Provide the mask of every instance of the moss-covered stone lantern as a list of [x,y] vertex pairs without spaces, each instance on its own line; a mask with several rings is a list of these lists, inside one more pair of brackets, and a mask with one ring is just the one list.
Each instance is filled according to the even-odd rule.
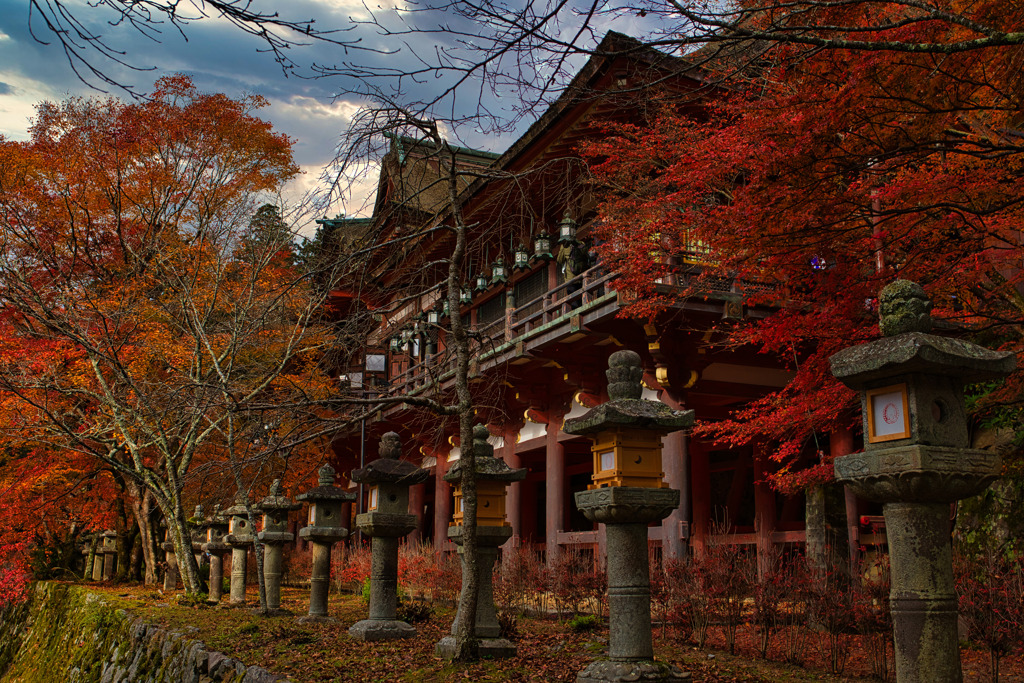
[[299,535],[313,544],[312,561],[310,603],[308,615],[300,618],[300,622],[334,621],[327,613],[330,578],[330,561],[332,545],[348,536],[347,520],[342,516],[343,504],[353,502],[356,498],[356,494],[334,485],[335,469],[326,463],[318,470],[318,485],[295,498],[308,504],[308,526],[299,530]]
[[202,559],[203,555],[202,546],[206,539],[206,520],[203,514],[203,510],[202,505],[196,505],[194,509],[194,514],[188,521],[191,528],[190,536],[191,546],[197,567],[202,565]]
[[352,480],[370,487],[370,504],[367,512],[357,516],[356,523],[363,534],[372,538],[372,560],[370,584],[369,618],[358,622],[348,630],[351,635],[363,641],[385,640],[411,637],[416,634],[415,627],[397,619],[398,540],[415,528],[416,516],[409,513],[409,487],[424,482],[429,476],[429,472],[407,461],[401,460],[401,443],[398,433],[388,432],[382,437],[379,449],[380,458],[352,473]]
[[1001,378],[1015,369],[1014,354],[995,352],[963,340],[932,335],[931,304],[920,285],[899,279],[883,288],[879,298],[882,339],[843,350],[831,357],[832,372],[843,383],[861,393],[865,451],[837,458],[834,464],[836,479],[851,487],[860,497],[883,503],[889,549],[891,580],[891,604],[895,641],[895,666],[898,683],[958,683],[962,680],[957,629],[958,614],[951,559],[949,510],[952,502],[980,493],[1001,471],[998,454],[970,448],[963,389],[965,383]]
[[301,508],[301,503],[294,502],[282,495],[280,479],[275,479],[272,484],[268,496],[258,503],[257,507],[263,513],[262,528],[257,537],[264,545],[264,573],[267,607],[270,611],[280,611],[280,595],[283,561],[283,545],[294,540],[294,534],[288,530],[289,512]]
[[229,599],[229,604],[233,606],[240,606],[245,604],[245,597],[247,578],[247,565],[248,551],[254,544],[253,530],[250,524],[247,511],[246,497],[241,493],[236,496],[235,504],[224,511],[229,520],[228,534],[225,539],[232,549],[231,577]]
[[176,590],[179,577],[179,567],[174,545],[171,535],[169,526],[165,520],[161,520],[160,524],[164,531],[164,539],[160,546],[165,552],[165,569],[163,579],[163,591],[169,591]]
[[607,372],[609,401],[592,409],[579,418],[566,420],[562,430],[568,434],[589,436],[593,439],[594,467],[593,483],[588,490],[575,493],[576,506],[590,521],[606,524],[609,613],[609,659],[594,661],[577,676],[578,683],[636,680],[678,681],[688,679],[689,675],[668,664],[654,661],[650,609],[650,591],[647,524],[666,518],[679,504],[679,491],[666,487],[662,480],[660,436],[692,426],[694,419],[693,411],[676,411],[660,402],[642,399],[642,369],[640,356],[633,351],[623,350],[610,355]]
[[213,604],[219,604],[222,596],[223,574],[223,556],[232,550],[225,538],[228,534],[229,522],[227,517],[220,511],[218,503],[214,507],[212,516],[207,519],[204,525],[206,529],[206,542],[201,545],[202,551],[209,555],[210,561],[209,586],[209,594],[208,601]]
[[92,535],[91,544],[91,550],[90,557],[92,558],[91,571],[91,576],[94,581],[101,581],[103,576],[102,534],[97,533]]
[[[498,658],[515,656],[515,645],[501,637],[493,597],[492,572],[498,548],[513,535],[511,527],[504,522],[504,496],[507,485],[525,478],[527,470],[510,468],[505,462],[494,457],[494,447],[488,442],[489,432],[483,424],[473,427],[473,450],[475,457],[475,471],[478,495],[477,500],[477,562],[479,591],[475,627],[479,653],[483,656]],[[463,552],[462,472],[466,460],[460,459],[450,467],[444,478],[452,484],[457,505],[454,522],[448,529],[448,537],[459,546],[459,553]],[[456,654],[455,627],[460,618],[456,615],[451,636],[446,636],[436,645],[436,654],[449,659]],[[464,572],[463,591],[467,584]]]
[[114,575],[117,556],[117,549],[116,545],[117,537],[117,533],[112,530],[107,530],[102,535],[102,550],[104,559],[103,564],[103,580],[108,581],[112,579]]

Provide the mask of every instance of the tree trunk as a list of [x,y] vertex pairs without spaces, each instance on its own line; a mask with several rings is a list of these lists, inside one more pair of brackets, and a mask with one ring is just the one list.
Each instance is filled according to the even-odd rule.
[[130,503],[132,512],[139,530],[139,536],[142,557],[145,567],[145,573],[143,579],[144,585],[156,585],[158,560],[157,555],[155,534],[152,515],[155,504],[154,496],[151,491],[144,489],[135,482],[129,481],[127,486],[130,496]]
[[462,586],[454,631],[456,646],[453,660],[465,662],[478,660],[478,643],[475,631],[479,586],[477,531],[477,504],[474,449],[472,432],[474,415],[472,396],[469,385],[469,337],[461,318],[458,314],[462,272],[466,251],[467,232],[458,200],[458,172],[454,152],[442,140],[435,125],[431,133],[438,152],[446,151],[448,155],[448,188],[456,236],[456,243],[449,266],[447,281],[447,292],[450,308],[455,313],[451,316],[452,332],[456,356],[455,384],[458,406],[462,466],[461,479],[463,514],[463,561]]
[[196,595],[205,592],[206,586],[200,575],[197,562],[191,546],[191,528],[179,494],[175,493],[172,500],[173,509],[164,512],[171,541],[173,542],[178,563],[180,576],[186,595]]

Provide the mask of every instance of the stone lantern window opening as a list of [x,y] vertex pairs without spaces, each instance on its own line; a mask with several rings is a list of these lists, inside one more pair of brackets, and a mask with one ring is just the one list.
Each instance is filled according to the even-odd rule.
[[368,511],[375,511],[378,506],[378,497],[379,495],[377,486],[373,486],[369,488],[368,499]]
[[900,383],[866,391],[866,396],[868,424],[868,437],[869,443],[876,443],[909,438],[911,434],[910,421],[908,407],[908,392],[906,383]]
[[594,472],[590,489],[600,488],[608,486],[626,486],[646,488],[665,488],[661,463],[661,439],[659,434],[650,430],[639,430],[620,427],[598,433],[592,446]]
[[[505,505],[506,485],[500,481],[485,481],[477,481],[477,526],[502,526],[506,523],[505,514]],[[453,518],[449,526],[462,526],[464,517],[464,511],[461,485],[456,484],[453,488],[454,504]]]

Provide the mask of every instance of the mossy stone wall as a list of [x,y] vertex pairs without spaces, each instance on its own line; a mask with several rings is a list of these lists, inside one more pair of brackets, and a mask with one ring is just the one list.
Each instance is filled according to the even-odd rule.
[[34,586],[29,600],[24,604],[0,610],[0,683],[210,683],[215,682],[248,683],[279,683],[286,680],[259,667],[248,667],[219,653],[207,651],[203,644],[182,634],[146,624],[142,619],[106,603],[98,596],[79,586],[42,582]]

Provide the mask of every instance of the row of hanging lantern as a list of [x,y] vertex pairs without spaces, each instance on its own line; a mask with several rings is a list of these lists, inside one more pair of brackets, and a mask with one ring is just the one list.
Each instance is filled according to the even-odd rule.
[[[424,324],[437,327],[443,319],[450,317],[448,298],[442,297],[435,306],[413,316],[411,325],[407,325],[389,340],[388,346],[393,353],[405,349],[424,334]],[[501,255],[491,265],[490,278],[482,271],[475,277],[473,286],[463,285],[460,291],[460,305],[471,304],[475,294],[483,293],[497,285],[507,284],[510,278],[510,271]],[[512,269],[519,271],[527,270],[538,261],[547,261],[553,259],[552,248],[552,237],[544,232],[534,235],[532,255],[521,241],[514,251]],[[571,244],[576,238],[576,223],[567,211],[558,224],[557,244]]]

